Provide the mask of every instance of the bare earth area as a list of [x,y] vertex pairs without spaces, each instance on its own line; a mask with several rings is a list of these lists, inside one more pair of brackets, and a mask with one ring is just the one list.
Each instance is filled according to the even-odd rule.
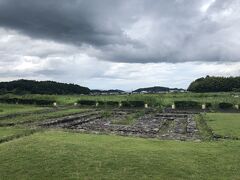
[[106,117],[104,110],[93,109],[86,112],[84,112],[74,115],[61,118],[52,119],[39,124],[39,126],[47,128],[59,128],[68,129],[81,132],[103,133],[112,134],[124,135],[129,136],[149,137],[163,139],[188,140],[195,140],[200,139],[197,128],[196,123],[194,119],[194,112],[178,111],[160,112],[152,110],[145,110],[141,115],[136,118],[131,120],[132,121],[126,124],[126,119],[129,119],[130,116],[134,116],[139,110],[119,109],[111,110],[110,114]]

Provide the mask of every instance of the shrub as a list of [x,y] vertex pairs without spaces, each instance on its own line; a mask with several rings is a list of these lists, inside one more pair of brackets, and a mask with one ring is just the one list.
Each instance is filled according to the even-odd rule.
[[52,100],[36,100],[35,103],[37,105],[51,105],[56,101]]
[[144,107],[145,102],[143,101],[122,101],[122,107]]
[[129,101],[132,107],[144,107],[145,102],[143,101]]
[[54,103],[56,101],[44,99],[31,99],[15,98],[2,98],[1,97],[0,102],[6,103],[10,103],[10,104],[12,103],[17,104],[15,103],[24,104],[29,104],[44,105],[50,105]]
[[185,109],[196,109],[201,108],[201,107],[200,103],[199,103],[195,101],[175,101],[174,103],[176,107],[176,108]]
[[205,103],[206,107],[207,108],[211,108],[212,106],[212,104],[210,103]]
[[129,101],[122,101],[121,104],[122,102],[122,107],[131,107],[131,103],[130,105]]
[[88,106],[92,106],[96,105],[96,101],[90,100],[80,100],[79,99],[78,104]]
[[98,106],[104,106],[105,104],[105,102],[103,101],[98,101],[96,102],[100,105]]
[[16,98],[1,98],[0,101],[2,103],[11,103],[9,104],[13,103],[17,103],[18,101],[18,99]]
[[119,102],[117,101],[107,101],[105,102],[106,106],[116,107],[119,106]]
[[222,102],[218,104],[219,108],[222,109],[229,109],[233,107],[233,104],[231,103]]

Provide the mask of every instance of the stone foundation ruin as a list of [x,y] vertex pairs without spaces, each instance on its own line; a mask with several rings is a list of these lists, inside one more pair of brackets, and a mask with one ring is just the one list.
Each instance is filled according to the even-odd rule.
[[187,140],[195,140],[199,139],[198,131],[194,117],[195,112],[180,111],[174,110],[163,112],[159,112],[155,110],[145,109],[142,114],[138,117],[132,122],[128,124],[122,124],[121,121],[126,121],[126,118],[139,112],[139,110],[133,109],[115,109],[111,111],[109,116],[104,115],[105,111],[98,109],[93,109],[86,112],[86,111],[79,114],[55,119],[49,120],[43,123],[39,124],[41,127],[54,128],[60,128],[72,130],[79,132],[103,133],[110,134],[115,134],[129,136],[149,137],[154,138],[164,139]]

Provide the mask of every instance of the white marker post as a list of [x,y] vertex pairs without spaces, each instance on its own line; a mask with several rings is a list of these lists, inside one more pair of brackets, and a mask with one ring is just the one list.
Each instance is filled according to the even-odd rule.
[[57,107],[57,103],[55,101],[53,104],[54,107]]
[[202,110],[205,110],[206,108],[206,104],[202,104]]
[[119,108],[122,107],[122,103],[120,101],[119,104]]
[[144,105],[145,108],[148,108],[148,104],[146,102]]
[[172,104],[171,108],[172,106],[172,110],[173,109],[177,108],[175,106],[175,104]]
[[235,105],[235,107],[238,111],[239,108],[239,105]]
[[96,101],[96,107],[100,106],[99,105],[98,101],[97,103]]

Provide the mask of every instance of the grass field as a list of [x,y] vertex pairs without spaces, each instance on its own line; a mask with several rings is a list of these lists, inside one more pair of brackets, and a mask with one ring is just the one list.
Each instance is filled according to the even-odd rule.
[[24,105],[8,104],[4,104],[0,103],[0,116],[9,114],[18,113],[33,111],[44,109],[44,107],[40,107],[29,105]]
[[7,118],[3,119],[0,120],[0,124],[9,123],[14,123],[16,124],[26,122],[31,122],[42,121],[47,119],[56,118],[69,115],[78,113],[82,112],[87,111],[87,109],[73,108],[69,108],[71,109],[66,109],[58,110],[54,112],[37,113],[33,113],[25,115],[19,115],[15,117],[11,118]]
[[18,134],[20,134],[26,131],[24,130],[26,129],[20,128],[6,127],[0,127],[0,139],[1,139],[11,136]]
[[[172,93],[150,94],[142,94],[120,95],[99,95],[95,96],[89,95],[34,95],[30,94],[21,96],[24,98],[48,99],[54,100],[60,104],[65,105],[74,103],[81,99],[86,100],[112,101],[136,100],[142,100],[149,104],[156,104],[160,105],[165,106],[171,105],[174,101],[181,100],[190,100],[205,103],[209,102],[215,105],[220,102],[229,102],[235,104],[240,104],[240,93],[193,93],[187,92],[189,93]],[[9,97],[18,97],[15,95],[9,95]]]
[[[38,127],[27,126],[24,124],[11,127],[0,127],[0,179],[93,179],[204,179],[240,179],[240,141],[230,137],[236,137],[240,138],[240,113],[208,113],[196,116],[197,125],[203,141],[199,142],[193,141],[178,141],[170,140],[148,139],[132,137],[125,137],[114,135],[99,135],[78,133],[55,130],[42,129]],[[134,95],[100,96],[50,96],[28,95],[37,98],[48,98],[55,99],[59,104],[70,105],[80,99],[107,100],[114,100],[118,101],[127,100],[143,100],[147,102],[153,103],[157,102],[163,105],[169,105],[175,100],[193,100],[201,102],[230,102],[236,104],[240,104],[239,99],[228,93],[202,94],[185,93],[181,94]],[[9,123],[19,124],[25,122],[36,122],[48,119],[60,117],[82,112],[89,109],[78,108],[69,106],[64,108],[42,107],[23,105],[18,105],[0,104],[0,117],[11,114],[20,113],[12,117],[2,117],[0,120],[0,126]],[[143,112],[139,111],[128,115],[125,119],[120,120],[112,118],[112,123],[124,125],[132,124]],[[109,118],[113,115],[111,109],[104,109],[102,116]],[[222,137],[227,136],[231,139],[219,139],[217,142],[212,136],[212,132]],[[54,111],[45,111],[47,108]],[[44,112],[39,112],[39,110],[44,110]]]
[[215,134],[223,136],[236,137],[240,138],[240,113],[207,113],[204,118],[206,119],[208,126],[212,129]]
[[240,145],[240,141],[202,142],[161,141],[152,139],[135,138],[105,135],[94,135],[55,131],[36,133],[36,134],[6,143],[0,144],[0,179],[35,179],[132,179],[225,179],[239,179],[240,175],[239,166],[240,158],[239,153]]

